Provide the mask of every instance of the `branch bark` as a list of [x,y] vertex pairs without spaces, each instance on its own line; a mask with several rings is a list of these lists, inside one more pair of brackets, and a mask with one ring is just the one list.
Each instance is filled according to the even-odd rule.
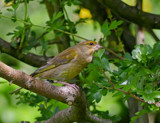
[[79,122],[85,122],[87,121],[95,123],[109,123],[112,121],[105,119],[103,119],[93,115],[89,110],[88,107],[85,94],[79,89],[79,91],[78,91],[73,88],[69,86],[55,86],[48,83],[37,80],[28,75],[21,71],[16,70],[12,68],[1,62],[0,63],[0,77],[1,77],[9,81],[13,81],[13,83],[29,90],[36,93],[46,97],[49,98],[57,100],[67,104],[71,105],[70,107],[66,109],[59,112],[51,118],[48,120],[44,122],[47,123],[57,123],[61,122],[62,123]]
[[39,67],[46,63],[46,62],[49,58],[43,56],[39,56],[31,53],[24,54],[20,52],[11,46],[10,43],[9,43],[6,41],[0,38],[0,51],[3,53],[5,53],[12,56],[12,57],[17,58],[17,59],[26,63],[35,67]]
[[149,28],[154,29],[160,29],[160,15],[153,14],[144,12],[140,10],[135,7],[131,6],[129,6],[121,1],[122,0],[98,0],[101,4],[107,8],[110,8],[112,11],[114,13],[122,18],[123,18],[129,21],[139,25],[140,26]]

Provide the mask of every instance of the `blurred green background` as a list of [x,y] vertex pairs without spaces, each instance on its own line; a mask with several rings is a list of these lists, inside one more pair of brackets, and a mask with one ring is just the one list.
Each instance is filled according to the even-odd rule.
[[[14,123],[22,121],[29,121],[31,122],[36,121],[35,117],[37,117],[41,115],[37,109],[38,108],[31,107],[27,105],[16,105],[16,95],[9,95],[10,91],[11,92],[18,87],[17,86],[13,84],[10,87],[8,82],[1,78],[0,79],[0,123]],[[118,98],[112,97],[111,93],[110,92],[107,96],[103,97],[101,101],[97,104],[97,108],[102,111],[110,110],[109,111],[110,115],[114,115],[119,114],[125,115],[124,111],[126,111],[126,105],[122,103],[120,99]],[[28,16],[30,16],[31,20],[34,24],[41,25],[45,25],[45,21],[49,20],[48,14],[44,5],[45,4],[39,4],[38,0],[37,1],[33,1],[29,3],[28,8]],[[86,23],[82,23],[78,25],[77,26],[78,33],[77,34],[86,38],[90,39],[94,39],[98,40],[102,35],[99,23],[94,21],[90,19]],[[18,70],[24,71],[25,73],[29,74],[33,72],[36,68],[33,67],[21,62],[10,56],[2,53],[0,53],[0,60],[12,67]],[[7,33],[12,31],[16,28],[15,27],[19,25],[23,25],[23,23],[17,22],[15,22],[15,23],[8,19],[4,18],[0,18],[0,37],[10,42],[11,38],[10,36],[6,36]],[[77,15],[73,12],[77,7],[78,6],[74,6],[68,7],[66,6],[67,11],[69,14],[69,16],[72,21],[75,21],[80,17]],[[52,56],[56,55],[58,52],[56,46],[57,45],[53,45],[55,46],[49,47],[47,55]],[[17,17],[21,19],[23,19],[24,12],[24,8],[22,4],[18,9],[17,12]],[[146,40],[145,40],[147,44],[153,45],[155,41],[154,40],[146,31],[145,35]],[[2,0],[0,2],[0,10],[2,11],[3,15],[10,16],[10,14],[6,9]],[[43,28],[35,27],[32,28],[37,32],[37,35],[42,33],[43,32]],[[38,54],[42,54],[41,49],[41,47],[38,48],[34,49],[31,51]],[[50,33],[44,36],[47,40],[53,38],[54,33]],[[64,104],[56,102],[55,106],[58,105],[63,108],[64,108],[68,107]],[[155,6],[154,8],[149,8],[156,14],[158,10]],[[150,4],[152,5],[156,4],[155,1]],[[159,33],[159,31],[155,30],[156,33]]]

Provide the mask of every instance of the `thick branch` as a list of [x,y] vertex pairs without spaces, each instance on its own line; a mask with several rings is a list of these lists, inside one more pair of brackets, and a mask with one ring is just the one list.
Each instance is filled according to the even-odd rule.
[[98,0],[102,5],[106,7],[111,9],[114,13],[123,18],[129,21],[139,25],[139,26],[155,29],[160,29],[160,15],[153,14],[147,13],[137,9],[136,7],[130,6],[129,6],[121,1],[122,0]]
[[112,123],[112,121],[110,120],[100,118],[92,114],[91,113],[90,111],[88,114],[88,121],[90,121],[92,123]]
[[73,88],[69,86],[54,86],[48,83],[37,80],[28,75],[21,71],[18,71],[12,68],[1,62],[0,63],[0,77],[1,77],[9,81],[13,81],[13,83],[29,90],[36,93],[46,97],[49,98],[57,100],[67,104],[71,105],[70,107],[66,109],[59,112],[50,119],[45,122],[48,123],[68,123],[77,121],[78,122],[84,122],[89,121],[95,123],[106,123],[111,122],[110,120],[102,119],[96,116],[92,115],[90,111],[89,112],[88,107],[85,95],[81,90],[78,91]]
[[[64,86],[54,86],[50,84],[45,82],[41,82],[41,81],[35,79],[21,71],[18,71],[8,66],[1,62],[0,63],[0,77],[1,77],[9,81],[11,81],[12,80],[14,84],[18,85],[31,91],[46,97],[49,98],[51,98],[60,101],[64,103],[69,103],[65,101],[70,99],[67,98],[73,97],[74,94],[76,98],[77,96],[77,92],[72,87]],[[72,102],[74,102],[75,98],[74,98],[70,100],[72,100]]]
[[14,48],[7,42],[0,38],[0,51],[7,54],[12,56],[18,59],[19,60],[20,60],[28,64],[36,67],[40,67],[41,66],[45,63],[46,63],[47,59],[46,57],[40,56],[30,53],[24,54],[18,51]]
[[[81,107],[72,106],[68,108],[59,112],[54,116],[48,120],[43,123],[69,123],[74,122],[71,118],[70,116],[74,117],[80,120],[77,121],[79,122],[86,122],[86,121],[90,123],[90,122],[93,123],[112,123],[112,121],[110,120],[100,118],[90,113],[92,112],[80,109]],[[74,110],[78,108],[79,108],[78,110]],[[77,112],[79,111],[84,111],[82,112]],[[68,121],[68,122],[65,121],[69,120]],[[86,113],[87,111],[87,115]]]
[[[86,122],[97,123],[112,123],[111,120],[103,119],[93,115],[88,109],[86,98],[84,93],[82,91],[80,95],[80,97],[76,99],[74,104],[70,107],[57,113],[56,115],[49,119],[50,120],[45,121],[45,123],[68,123],[75,122],[75,121],[74,119],[78,119],[76,120],[78,122],[84,122],[88,121]],[[67,121],[69,122],[66,122]]]

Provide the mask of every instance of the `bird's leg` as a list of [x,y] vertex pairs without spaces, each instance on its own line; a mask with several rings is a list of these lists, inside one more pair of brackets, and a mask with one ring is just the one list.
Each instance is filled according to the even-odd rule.
[[79,86],[78,86],[75,84],[71,84],[64,82],[60,81],[56,81],[53,83],[58,83],[63,84],[67,86],[69,86],[73,88],[77,91],[79,91]]

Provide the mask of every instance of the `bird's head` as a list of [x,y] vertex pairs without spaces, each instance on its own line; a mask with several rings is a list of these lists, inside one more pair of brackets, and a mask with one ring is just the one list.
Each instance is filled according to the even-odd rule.
[[78,44],[79,46],[82,50],[82,52],[84,52],[85,54],[85,52],[89,54],[93,54],[94,52],[99,50],[103,48],[101,45],[94,41],[84,41]]

